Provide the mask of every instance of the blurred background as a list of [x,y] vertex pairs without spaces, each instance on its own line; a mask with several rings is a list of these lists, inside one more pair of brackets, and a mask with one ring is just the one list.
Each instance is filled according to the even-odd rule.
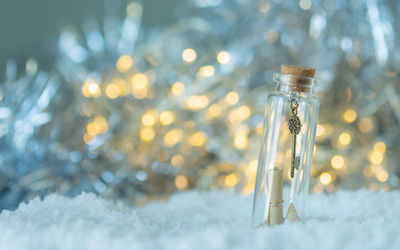
[[395,1],[359,0],[344,1],[290,0],[218,0],[116,1],[106,0],[36,1],[19,0],[0,3],[0,29],[2,33],[0,60],[0,209],[14,209],[21,201],[52,192],[72,196],[84,191],[141,205],[152,199],[164,199],[174,192],[193,189],[229,189],[248,195],[253,191],[262,131],[263,113],[268,92],[275,89],[271,76],[283,63],[304,65],[316,68],[320,83],[317,88],[321,104],[312,171],[311,192],[333,192],[338,189],[356,189],[389,190],[398,188],[400,137],[399,67],[400,63],[400,11]]

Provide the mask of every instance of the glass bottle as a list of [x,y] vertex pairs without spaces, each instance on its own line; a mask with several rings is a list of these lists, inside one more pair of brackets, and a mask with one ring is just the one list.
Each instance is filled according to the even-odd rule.
[[314,77],[315,69],[290,65],[282,65],[281,73],[275,73],[273,79],[277,86],[276,91],[268,96],[265,115],[262,142],[261,146],[253,204],[252,225],[259,226],[266,224],[272,226],[288,221],[301,221],[304,217],[308,194],[311,165],[313,153],[319,103],[314,94],[314,88],[317,81]]

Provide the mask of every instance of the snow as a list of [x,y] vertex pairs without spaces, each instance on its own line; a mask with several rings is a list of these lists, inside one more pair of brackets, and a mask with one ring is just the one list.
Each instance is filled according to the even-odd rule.
[[168,202],[152,202],[141,208],[129,206],[85,193],[72,199],[54,194],[48,196],[42,200],[38,198],[22,204],[16,211],[3,211],[0,215],[0,250],[26,250],[58,250],[71,249],[75,250],[152,249],[268,249],[363,249],[400,249],[400,192],[375,192],[364,190],[358,191],[340,191],[333,195],[320,194],[310,195],[309,207],[313,217],[303,224],[285,224],[270,228],[266,227],[257,229],[249,227],[251,204],[251,198],[230,192],[222,191],[203,192],[193,191],[175,194]]

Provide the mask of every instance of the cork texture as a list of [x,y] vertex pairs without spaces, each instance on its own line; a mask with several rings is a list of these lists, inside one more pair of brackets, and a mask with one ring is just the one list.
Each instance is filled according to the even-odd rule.
[[315,69],[313,68],[301,66],[294,65],[282,64],[281,67],[281,73],[284,74],[295,76],[299,76],[298,78],[296,77],[292,77],[290,82],[294,85],[290,87],[292,88],[291,89],[296,92],[303,92],[308,91],[308,89],[302,86],[311,84],[310,83],[310,81],[300,77],[304,77],[313,78],[315,73]]

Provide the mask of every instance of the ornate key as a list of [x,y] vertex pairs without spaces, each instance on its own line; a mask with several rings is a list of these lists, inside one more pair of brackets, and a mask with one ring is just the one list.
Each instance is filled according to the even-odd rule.
[[291,166],[290,177],[294,179],[294,175],[295,169],[297,170],[299,169],[300,161],[300,156],[296,156],[296,138],[299,133],[301,129],[301,123],[299,118],[297,115],[298,111],[298,107],[299,105],[296,100],[292,99],[291,100],[291,111],[292,113],[290,119],[289,117],[288,126],[290,132],[293,136],[292,145],[292,155]]

